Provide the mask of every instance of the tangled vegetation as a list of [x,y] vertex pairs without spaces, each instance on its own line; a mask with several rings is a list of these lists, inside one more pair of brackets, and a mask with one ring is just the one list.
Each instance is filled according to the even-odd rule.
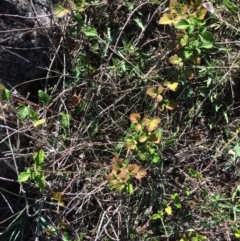
[[[61,34],[55,55],[64,63],[54,74],[57,81],[52,85],[38,90],[38,101],[32,102],[23,96],[17,96],[1,85],[1,113],[5,121],[6,136],[1,139],[10,147],[11,165],[18,176],[11,182],[16,183],[16,194],[2,187],[1,212],[8,213],[0,220],[5,229],[1,231],[0,240],[62,240],[66,241],[89,240],[99,241],[148,240],[198,241],[207,240],[240,240],[240,234],[240,146],[239,142],[240,120],[239,104],[240,72],[240,3],[236,0],[211,1],[193,0],[107,1],[59,0],[55,2],[55,14]],[[8,122],[14,123],[16,128],[8,128]]]

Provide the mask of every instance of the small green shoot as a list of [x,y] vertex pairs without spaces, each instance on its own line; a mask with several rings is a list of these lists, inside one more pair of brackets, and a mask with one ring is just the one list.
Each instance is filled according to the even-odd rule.
[[174,206],[179,209],[182,207],[179,197],[180,196],[176,193],[175,192],[172,196],[171,194],[171,198],[173,201]]
[[38,95],[40,103],[44,104],[45,105],[49,104],[51,101],[51,100],[48,94],[41,90],[39,90],[38,93]]
[[64,128],[68,128],[69,127],[71,118],[72,118],[70,114],[68,114],[61,112],[61,123]]
[[189,168],[188,172],[189,174],[192,178],[201,179],[203,177],[202,173],[201,173],[197,171],[192,168]]
[[45,151],[41,150],[33,155],[34,164],[33,168],[28,168],[26,171],[19,174],[18,179],[19,182],[25,182],[29,179],[33,180],[41,192],[42,192],[45,186],[45,177],[43,173],[42,166],[42,165],[44,162],[45,157],[44,156],[44,152]]

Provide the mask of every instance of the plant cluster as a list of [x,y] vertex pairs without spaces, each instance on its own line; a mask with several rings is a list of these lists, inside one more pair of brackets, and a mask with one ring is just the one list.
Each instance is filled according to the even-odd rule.
[[133,179],[141,180],[142,178],[146,176],[146,170],[142,169],[139,165],[133,164],[128,164],[128,160],[123,161],[120,159],[115,157],[112,161],[112,170],[110,174],[108,176],[108,180],[110,184],[110,187],[115,189],[119,192],[121,192],[125,191],[130,194],[133,194],[133,184],[132,186]]
[[132,113],[130,116],[131,126],[131,130],[132,132],[126,136],[125,141],[126,139],[126,147],[130,150],[136,152],[141,160],[147,160],[147,159],[154,163],[156,163],[160,160],[160,156],[157,152],[157,144],[159,144],[161,139],[162,133],[161,129],[157,127],[160,124],[161,120],[159,117],[153,117],[153,118],[146,116],[143,119],[139,113]]
[[181,68],[183,67],[186,60],[191,60],[195,64],[200,64],[200,58],[199,56],[202,52],[204,50],[213,48],[214,38],[212,33],[207,30],[206,22],[205,17],[207,13],[207,9],[202,6],[202,1],[200,0],[192,1],[188,4],[179,4],[176,0],[171,0],[169,4],[170,13],[166,13],[159,19],[159,24],[173,24],[175,28],[179,31],[177,35],[177,43],[176,47],[179,49],[182,49],[183,60],[179,55],[174,55],[169,58],[169,62]]
[[220,4],[215,1],[205,3],[201,0],[139,1],[123,1],[107,2],[70,0],[66,1],[59,0],[54,2],[55,16],[62,35],[55,56],[62,64],[58,71],[52,71],[58,81],[51,86],[43,82],[44,89],[37,90],[38,99],[34,102],[0,85],[0,106],[1,128],[5,131],[0,141],[10,149],[3,158],[17,178],[0,177],[0,182],[17,184],[16,192],[0,187],[1,201],[0,210],[7,214],[0,220],[0,241],[11,240],[62,240],[66,241],[93,240],[98,241],[121,240],[176,240],[180,241],[225,240],[238,240],[240,236],[240,225],[238,216],[240,211],[239,124],[239,67],[240,59],[238,51],[240,22],[236,15],[240,13],[239,1],[225,0]]

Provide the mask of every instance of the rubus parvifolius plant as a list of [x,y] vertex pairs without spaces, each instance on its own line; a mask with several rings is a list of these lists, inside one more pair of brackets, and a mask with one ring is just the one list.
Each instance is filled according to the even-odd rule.
[[126,145],[127,148],[137,154],[141,160],[147,160],[147,159],[154,163],[156,163],[160,160],[160,156],[157,148],[157,144],[159,144],[161,139],[162,134],[162,130],[158,127],[162,120],[158,117],[152,117],[146,116],[142,118],[140,114],[138,113],[133,113],[130,115],[131,127],[130,126],[131,131],[132,132],[125,137]]
[[140,166],[136,164],[129,164],[129,160],[124,160],[124,161],[116,157],[115,156],[112,160],[112,170],[110,174],[108,176],[108,181],[110,184],[110,188],[116,190],[121,193],[122,192],[126,192],[130,194],[134,193],[133,192],[133,180],[135,179],[140,180],[146,176],[146,170],[144,169]]
[[176,54],[170,57],[169,60],[170,63],[181,68],[183,67],[183,62],[187,60],[191,60],[195,64],[199,64],[200,60],[199,56],[204,50],[209,49],[213,47],[214,38],[212,33],[207,30],[206,22],[205,18],[207,13],[207,9],[202,6],[202,0],[193,0],[189,1],[189,4],[182,4],[175,0],[170,0],[169,5],[170,13],[164,13],[160,19],[158,24],[165,25],[173,25],[178,31],[176,38],[177,39],[176,46],[177,49],[182,50],[183,58]]
[[176,91],[179,84],[178,82],[173,82],[165,81],[163,85],[156,86],[150,87],[147,89],[146,94],[156,101],[156,103],[155,107],[158,107],[158,110],[162,111],[166,109],[171,110],[172,110],[178,107],[178,103],[175,101],[171,99],[169,99],[165,97],[164,96],[168,90],[175,92]]

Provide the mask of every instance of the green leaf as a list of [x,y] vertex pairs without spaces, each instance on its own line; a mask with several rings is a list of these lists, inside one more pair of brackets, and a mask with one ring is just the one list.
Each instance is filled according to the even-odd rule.
[[240,8],[238,6],[231,2],[227,0],[224,0],[223,3],[224,6],[227,7],[228,10],[234,14],[236,14],[240,12]]
[[235,232],[234,234],[236,238],[240,238],[240,229],[237,229],[236,227]]
[[54,193],[54,194],[51,198],[51,200],[54,200],[58,202],[58,205],[60,205],[64,207],[65,204],[64,203],[62,196],[63,196],[62,192],[58,192]]
[[147,157],[146,153],[139,153],[139,158],[143,161],[144,161],[148,158]]
[[135,18],[134,20],[141,29],[143,32],[145,28],[144,27],[142,23],[139,18]]
[[164,83],[164,87],[165,86],[170,90],[175,92],[177,90],[179,83],[177,82],[173,82],[165,81]]
[[185,59],[186,59],[190,58],[193,54],[193,53],[192,49],[186,48],[185,47],[184,54]]
[[65,16],[71,12],[71,10],[60,5],[60,4],[55,6],[54,7],[54,14],[57,18],[61,18]]
[[201,53],[201,49],[199,47],[201,46],[198,47],[194,49],[195,51],[195,53],[196,51],[199,56]]
[[99,130],[98,127],[98,121],[97,123],[93,123],[89,128],[89,132],[90,136],[93,136],[97,134]]
[[44,175],[40,174],[36,175],[34,177],[35,184],[39,187],[40,191],[41,192],[42,192],[45,186],[45,179]]
[[184,35],[179,37],[178,40],[181,46],[184,47],[188,44],[189,38],[190,37],[186,34],[184,34]]
[[82,29],[83,33],[88,37],[96,37],[97,36],[97,32],[96,28],[91,27],[87,26],[83,26]]
[[34,154],[33,158],[35,162],[36,167],[39,167],[44,161],[45,155],[43,150],[42,150],[38,151],[38,152]]
[[10,98],[10,91],[7,89],[5,87],[2,91],[2,100],[9,100]]
[[234,206],[230,203],[225,203],[227,204],[221,203],[219,203],[218,206],[219,207],[223,208],[232,209]]
[[64,125],[62,126],[66,128],[67,127],[70,125],[70,121],[72,117],[71,116],[71,115],[63,113],[64,112],[61,112],[61,116],[62,116],[61,120],[61,124]]
[[142,133],[139,137],[139,142],[142,143],[146,142],[146,141],[148,137],[146,134],[147,133]]
[[192,168],[188,168],[190,169],[188,171],[191,177],[199,179],[203,177],[202,173],[201,173],[197,171]]
[[81,14],[80,13],[76,13],[74,17],[73,17],[76,22],[80,25],[84,24],[83,23],[83,18]]
[[176,28],[179,29],[185,29],[189,27],[190,25],[189,21],[187,19],[183,19],[181,20],[176,24],[175,25]]
[[155,154],[156,150],[155,148],[149,147],[148,150],[150,154]]
[[240,150],[239,143],[236,143],[233,149],[235,153],[237,159],[238,158],[240,157]]
[[17,112],[19,120],[23,120],[29,115],[30,109],[30,108],[26,106],[23,106],[19,108]]
[[85,0],[75,0],[74,2],[78,3],[75,5],[74,3],[73,9],[77,12],[82,12],[86,9],[84,8],[85,2]]
[[203,235],[198,235],[198,234],[194,237],[193,237],[192,241],[202,241],[207,240],[207,237]]
[[226,123],[228,124],[229,123],[228,114],[229,113],[225,112],[223,113]]
[[64,232],[62,237],[63,239],[61,240],[66,241],[70,241],[71,240],[68,233],[66,232]]
[[117,183],[115,187],[116,191],[120,193],[124,190],[125,186],[125,184],[121,184]]
[[208,31],[203,31],[205,32],[201,32],[200,35],[199,35],[202,42],[206,42],[213,43],[214,41],[214,37],[212,33]]
[[174,139],[169,139],[171,140],[167,140],[164,142],[164,146],[167,147],[171,146],[177,141]]
[[189,189],[186,187],[184,187],[184,190],[187,197],[189,197],[191,193]]
[[204,42],[198,47],[202,48],[209,49],[213,48],[213,44],[209,42]]
[[158,163],[160,160],[160,156],[158,155],[154,155],[151,160],[153,163]]
[[175,207],[180,209],[181,207],[181,205],[179,197],[177,193],[173,193],[175,194],[171,195],[171,200],[172,198]]
[[167,206],[165,209],[165,211],[168,215],[172,215],[172,210],[171,206]]
[[192,26],[198,27],[206,25],[204,21],[203,21],[197,17],[193,17],[189,19],[189,22],[191,25]]
[[182,207],[180,202],[175,202],[174,205],[176,208],[180,209]]
[[26,182],[31,176],[31,172],[27,171],[29,170],[31,169],[29,169],[25,172],[23,172],[19,174],[18,179],[19,182]]
[[30,108],[29,109],[29,118],[34,121],[37,120],[38,120],[37,112]]
[[188,33],[191,34],[193,33],[195,29],[194,26],[190,25],[187,29]]
[[7,89],[6,89],[4,85],[0,84],[0,99],[3,100],[9,100],[10,98],[10,91]]
[[157,220],[163,218],[164,215],[163,211],[158,211],[157,213],[152,215],[151,218],[151,220]]
[[133,185],[132,184],[128,184],[126,187],[126,191],[130,194],[133,194]]
[[50,98],[48,94],[41,90],[39,90],[38,93],[39,101],[44,104],[49,104],[50,102]]

